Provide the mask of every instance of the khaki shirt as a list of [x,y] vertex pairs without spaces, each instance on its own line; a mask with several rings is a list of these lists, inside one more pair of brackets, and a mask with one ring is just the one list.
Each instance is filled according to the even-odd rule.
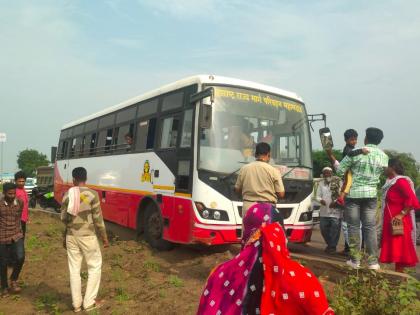
[[64,194],[61,212],[61,220],[65,223],[67,235],[82,236],[92,236],[98,234],[103,239],[107,238],[106,230],[100,205],[99,197],[97,192],[84,186],[80,187],[80,210],[76,217],[66,212],[69,202],[68,193]]
[[242,197],[244,201],[265,201],[273,203],[277,203],[278,198],[275,192],[284,192],[284,187],[281,176],[280,171],[272,166],[268,163],[260,161],[255,161],[242,167],[234,187],[242,191]]

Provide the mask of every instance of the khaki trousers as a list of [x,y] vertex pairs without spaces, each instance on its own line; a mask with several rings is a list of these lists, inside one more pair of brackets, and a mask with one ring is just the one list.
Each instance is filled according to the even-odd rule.
[[[70,283],[72,298],[72,303],[74,308],[79,308],[83,305],[84,309],[93,305],[97,296],[101,278],[101,273],[102,257],[98,240],[96,236],[82,236],[66,235],[66,243],[68,258],[68,262],[70,277]],[[83,258],[85,259],[88,269],[88,277],[85,295],[83,300],[82,293],[81,278],[80,274]]]

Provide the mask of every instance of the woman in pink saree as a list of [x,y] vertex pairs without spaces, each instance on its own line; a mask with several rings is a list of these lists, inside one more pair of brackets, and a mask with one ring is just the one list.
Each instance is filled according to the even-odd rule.
[[326,315],[335,314],[329,306],[324,291],[318,280],[312,272],[297,262],[291,260],[287,247],[285,234],[279,223],[271,223],[271,204],[257,204],[249,209],[244,220],[244,230],[242,246],[242,251],[234,258],[220,265],[213,270],[208,280],[200,301],[197,315],[229,315],[252,314],[285,314],[289,315],[302,314]]

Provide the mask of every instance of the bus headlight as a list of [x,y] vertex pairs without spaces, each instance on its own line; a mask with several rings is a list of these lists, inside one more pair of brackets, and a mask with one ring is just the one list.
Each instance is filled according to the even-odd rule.
[[195,205],[198,212],[200,216],[204,219],[222,221],[229,221],[229,217],[227,211],[222,210],[218,209],[214,209],[206,208],[204,204],[201,202],[195,202]]
[[311,221],[312,219],[312,212],[305,212],[300,215],[299,222],[304,222]]
[[206,219],[209,217],[209,211],[208,210],[204,210],[203,212],[202,210],[202,217]]
[[219,211],[214,211],[213,216],[214,219],[216,220],[220,220],[221,219],[221,215]]

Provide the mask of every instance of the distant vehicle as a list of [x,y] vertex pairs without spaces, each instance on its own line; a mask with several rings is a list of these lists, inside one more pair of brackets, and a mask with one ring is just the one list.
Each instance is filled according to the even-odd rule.
[[52,191],[46,191],[45,188],[41,187],[35,187],[32,191],[32,193],[29,201],[29,205],[31,208],[35,208],[38,204],[42,209],[51,208],[56,212],[60,212],[60,205],[54,198],[54,192]]
[[37,186],[32,190],[31,197],[29,202],[30,208],[35,208],[38,203],[42,209],[51,208],[59,212],[60,206],[54,198],[54,168],[51,166],[44,166],[37,169]]
[[51,191],[53,191],[54,185],[54,168],[51,166],[42,166],[37,169],[37,186],[49,189]]
[[[415,212],[416,230],[416,244],[419,245],[420,245],[420,209],[417,209]],[[416,195],[418,200],[420,200],[420,187],[418,187],[416,191]]]
[[30,195],[32,194],[32,190],[36,187],[36,179],[34,178],[27,178],[25,183],[24,188],[27,194]]

